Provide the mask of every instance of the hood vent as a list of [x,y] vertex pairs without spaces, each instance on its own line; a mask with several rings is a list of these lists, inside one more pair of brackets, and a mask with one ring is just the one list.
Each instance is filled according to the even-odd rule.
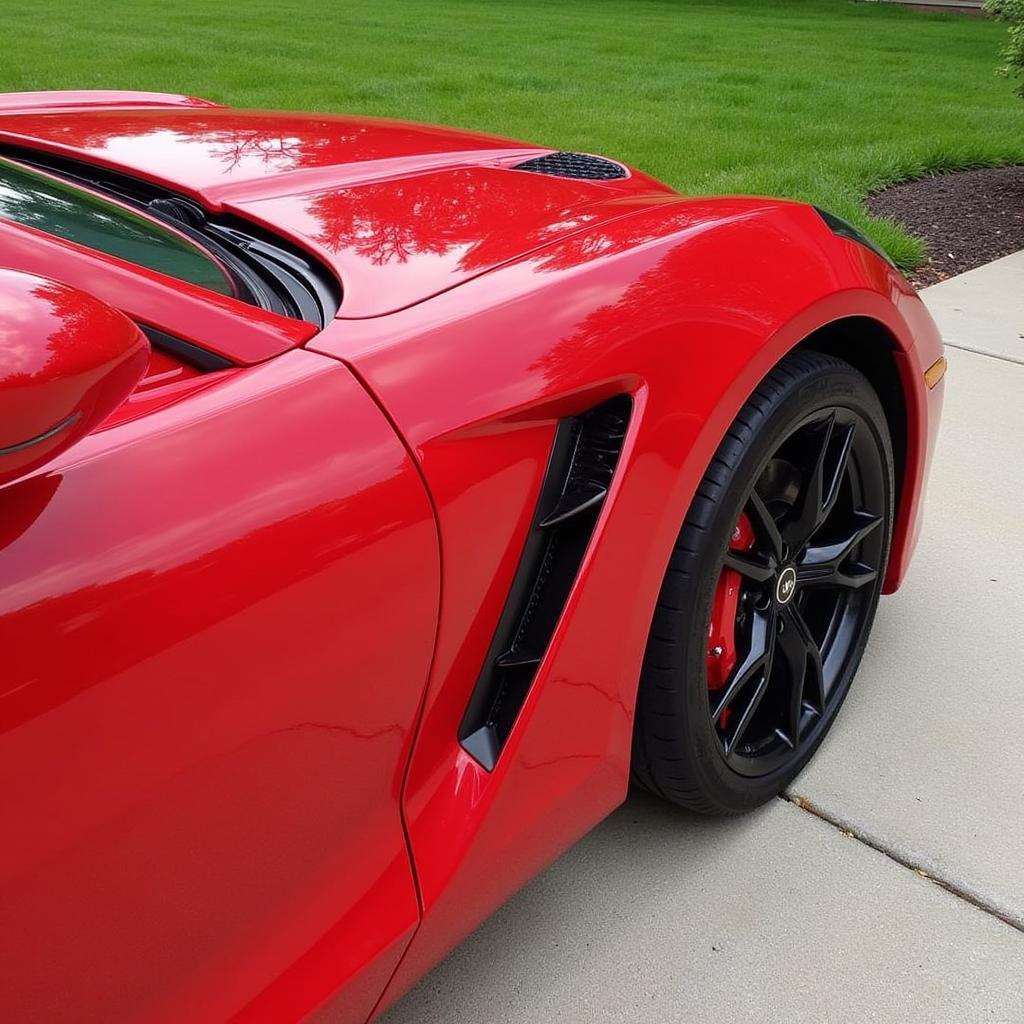
[[459,730],[459,739],[464,749],[488,771],[493,769],[522,707],[579,572],[620,456],[632,408],[632,399],[622,394],[583,414],[559,422],[531,528],[492,643]]
[[629,174],[624,166],[605,158],[579,153],[561,151],[530,159],[513,166],[513,169],[563,178],[593,180],[610,180],[626,178]]

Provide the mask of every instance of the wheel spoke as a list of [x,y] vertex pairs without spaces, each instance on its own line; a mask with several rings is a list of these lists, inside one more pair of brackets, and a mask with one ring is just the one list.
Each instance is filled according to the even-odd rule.
[[854,512],[852,530],[840,539],[824,544],[810,547],[797,567],[798,584],[802,586],[816,586],[858,588],[874,581],[877,577],[877,571],[858,562],[843,569],[843,564],[854,552],[860,543],[882,524],[882,518],[863,511]]
[[753,615],[750,650],[743,662],[736,670],[712,718],[717,724],[723,711],[733,703],[754,682],[754,688],[729,735],[723,738],[724,751],[727,756],[734,751],[751,723],[768,687],[772,671],[778,613],[773,609]]
[[845,589],[859,589],[874,582],[878,576],[878,572],[868,566],[861,563],[855,563],[842,570],[837,570],[832,580],[832,585]]
[[854,439],[855,423],[839,423],[834,411],[817,427],[811,464],[806,468],[804,481],[794,506],[793,514],[784,531],[786,538],[795,549],[806,544],[833,511],[840,495]]
[[773,517],[761,497],[753,489],[747,501],[747,512],[756,533],[768,543],[772,559],[779,562],[782,558],[783,541],[778,527]]
[[778,642],[779,649],[785,654],[793,686],[789,711],[790,738],[795,747],[799,740],[799,727],[804,707],[808,702],[820,713],[824,711],[825,697],[824,669],[820,650],[798,608],[792,603],[783,610],[784,630]]
[[808,661],[808,651],[802,636],[792,625],[792,619],[787,610],[781,618],[784,624],[783,633],[778,637],[777,647],[780,658],[784,661],[789,677],[790,690],[787,719],[788,723],[787,733],[791,745],[795,748],[799,742],[799,725],[802,712]]
[[771,632],[774,616],[769,612],[756,612],[751,617],[749,642],[747,652],[741,663],[736,666],[711,714],[712,722],[718,722],[724,711],[728,708],[747,685],[762,674],[769,657],[774,638]]
[[838,449],[835,455],[834,466],[824,467],[827,477],[819,524],[828,518],[834,508],[839,497],[854,439],[855,423],[833,425],[831,444]]
[[825,495],[825,463],[835,424],[835,414],[833,411],[815,431],[814,454],[810,465],[806,468],[802,485],[794,505],[792,516],[784,529],[784,534],[792,547],[797,548],[806,543],[822,521]]
[[738,572],[748,579],[759,584],[765,583],[772,578],[774,571],[774,565],[770,562],[762,561],[744,554],[729,550],[726,555],[724,562],[725,566]]
[[802,567],[798,572],[798,586],[805,588],[829,588],[858,589],[875,581],[878,575],[877,571],[862,563],[857,562],[843,568],[830,564]]
[[759,681],[756,688],[735,727],[730,738],[725,743],[725,752],[727,756],[736,749],[752,720],[768,687],[769,675],[770,670],[766,668]]

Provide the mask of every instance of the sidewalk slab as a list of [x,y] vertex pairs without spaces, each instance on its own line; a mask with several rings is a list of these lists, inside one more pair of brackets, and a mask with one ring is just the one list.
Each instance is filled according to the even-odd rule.
[[789,1024],[984,1022],[1003,1024],[1024,1020],[1024,935],[783,800],[742,819],[708,820],[687,815],[638,792],[627,804],[512,900],[391,1011],[381,1024],[547,1024],[691,1024],[703,1021],[783,1021]]
[[1018,252],[922,290],[920,294],[938,324],[947,344],[972,351],[994,355],[1024,363],[1024,252]]
[[[925,526],[911,572],[900,594],[883,599],[867,654],[842,712],[825,743],[791,789],[834,819],[973,895],[1024,926],[1024,510],[1024,366],[950,348],[943,423],[927,498]],[[1024,964],[1017,981],[1024,989]]]

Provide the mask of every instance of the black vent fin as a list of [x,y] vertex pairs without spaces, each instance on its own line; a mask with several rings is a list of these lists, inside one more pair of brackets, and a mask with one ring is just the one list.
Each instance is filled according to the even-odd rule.
[[527,649],[509,650],[494,661],[497,668],[512,668],[537,667],[542,659],[542,654]]
[[570,493],[564,494],[550,514],[540,521],[538,525],[539,529],[547,529],[557,525],[575,516],[583,514],[602,502],[607,494],[607,488],[591,482],[587,482]]
[[493,769],[526,698],[582,564],[620,456],[632,406],[629,396],[618,396],[581,415],[559,423],[534,518],[502,615],[458,733],[463,748],[487,770]]
[[479,763],[485,767],[489,765],[491,770],[496,763],[500,748],[495,731],[487,726],[483,726],[461,740],[462,747]]
[[609,180],[622,179],[628,177],[628,172],[624,166],[606,158],[576,152],[560,151],[529,159],[513,166],[513,169],[565,178],[589,180]]

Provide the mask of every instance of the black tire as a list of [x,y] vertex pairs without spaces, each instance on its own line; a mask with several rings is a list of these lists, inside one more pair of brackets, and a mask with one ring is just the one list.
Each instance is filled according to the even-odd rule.
[[[893,512],[893,454],[885,413],[868,380],[844,360],[802,350],[790,355],[769,373],[739,413],[715,455],[692,502],[673,551],[655,612],[641,676],[634,733],[633,776],[641,785],[681,806],[706,814],[732,814],[749,810],[782,793],[811,757],[836,716],[861,659],[877,605],[889,549]],[[739,584],[738,610],[729,626],[735,636],[736,668],[720,678],[712,658],[721,657],[722,645],[709,649],[712,611],[726,559]],[[745,517],[749,551],[735,549],[741,516]]]

